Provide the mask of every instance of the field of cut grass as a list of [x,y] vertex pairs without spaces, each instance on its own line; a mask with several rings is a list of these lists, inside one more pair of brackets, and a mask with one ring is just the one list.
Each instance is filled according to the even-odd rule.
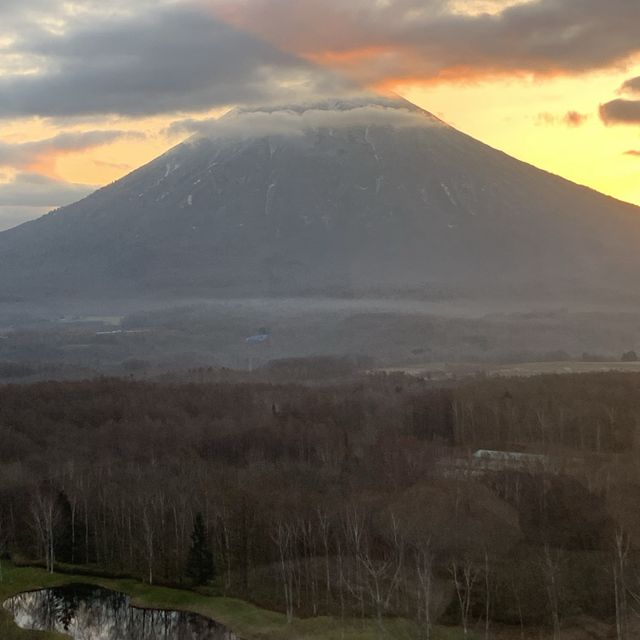
[[[345,621],[330,617],[322,617],[294,620],[292,624],[288,624],[283,614],[263,609],[241,600],[219,597],[210,597],[191,591],[152,586],[133,580],[118,580],[77,575],[49,574],[42,569],[19,567],[4,562],[3,567],[4,580],[0,584],[0,603],[17,593],[73,583],[92,584],[131,595],[134,605],[144,607],[191,611],[213,619],[225,625],[245,640],[379,640],[383,639],[404,640],[414,640],[419,637],[418,630],[408,621],[399,619],[385,620],[382,630],[374,621],[349,620]],[[7,611],[0,609],[0,640],[63,640],[64,636],[57,634],[18,630]],[[441,627],[435,630],[434,640],[460,640],[463,636],[460,629]],[[473,640],[473,636],[468,636],[468,640]]]

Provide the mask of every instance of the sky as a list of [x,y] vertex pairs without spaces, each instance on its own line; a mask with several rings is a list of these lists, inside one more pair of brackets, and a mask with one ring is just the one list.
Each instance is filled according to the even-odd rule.
[[108,184],[167,150],[202,125],[238,105],[286,104],[366,90],[401,95],[459,129],[522,160],[625,201],[640,203],[640,0],[109,0],[0,0],[0,229],[5,229],[79,199],[101,185]]

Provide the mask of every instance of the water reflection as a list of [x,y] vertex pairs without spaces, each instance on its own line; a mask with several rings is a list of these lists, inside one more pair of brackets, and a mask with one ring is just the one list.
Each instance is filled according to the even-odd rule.
[[18,626],[25,629],[56,631],[65,633],[75,640],[240,640],[237,636],[215,622],[198,615],[173,611],[139,609],[132,607],[128,596],[92,586],[75,585],[20,594],[5,602],[4,607],[12,613]]

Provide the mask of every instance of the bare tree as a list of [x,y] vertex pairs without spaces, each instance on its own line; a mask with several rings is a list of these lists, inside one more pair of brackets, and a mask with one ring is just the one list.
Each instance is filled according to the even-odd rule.
[[484,555],[484,575],[485,597],[485,640],[489,640],[490,622],[491,600],[491,575],[489,557],[488,551],[485,548]]
[[558,639],[560,635],[561,624],[560,613],[560,592],[559,577],[561,561],[561,551],[552,549],[548,543],[544,545],[542,560],[542,567],[544,575],[547,598],[551,614],[553,629],[553,636],[554,640]]
[[365,585],[374,609],[379,628],[383,629],[383,616],[389,608],[391,599],[398,586],[404,564],[405,546],[401,537],[397,519],[391,514],[392,537],[391,546],[385,557],[379,558],[372,553],[370,542],[366,539],[359,547],[357,558],[358,562],[362,565],[365,571]]
[[293,533],[290,526],[279,521],[276,526],[272,537],[278,549],[279,554],[282,584],[286,607],[287,623],[292,624],[294,615],[294,572],[295,570],[292,558],[292,553]]
[[450,573],[453,579],[460,610],[461,621],[464,636],[468,637],[471,615],[471,607],[473,600],[473,590],[480,576],[480,572],[476,567],[472,559],[467,557],[461,562],[454,559],[450,565]]
[[4,582],[3,563],[3,557],[6,552],[7,548],[7,543],[6,538],[7,534],[3,525],[3,520],[0,515],[0,583]]
[[46,569],[49,573],[54,573],[55,557],[55,528],[58,516],[56,495],[51,491],[45,488],[40,488],[35,493],[32,499],[31,506],[32,521],[41,544],[45,559]]
[[628,593],[626,577],[628,558],[630,547],[630,539],[620,527],[615,532],[614,549],[614,555],[612,564],[613,574],[616,618],[616,628],[617,640],[627,640],[628,636],[628,601],[627,597]]
[[330,524],[328,516],[325,510],[318,506],[316,511],[317,515],[319,528],[325,560],[325,590],[326,604],[329,604],[331,597],[331,583],[330,560],[330,550],[329,546],[330,534]]
[[433,583],[433,563],[434,559],[429,539],[425,544],[416,550],[415,554],[416,570],[420,586],[418,607],[419,615],[419,619],[424,618],[424,624],[425,640],[431,640],[433,630],[432,613]]
[[151,586],[153,583],[153,575],[155,551],[155,539],[154,524],[152,520],[151,507],[146,501],[142,508],[141,519],[142,517],[142,524],[146,554],[148,577],[148,581]]

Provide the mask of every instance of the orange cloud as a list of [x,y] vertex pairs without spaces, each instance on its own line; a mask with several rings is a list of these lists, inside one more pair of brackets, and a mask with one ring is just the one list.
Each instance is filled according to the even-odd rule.
[[537,124],[544,125],[564,125],[573,128],[579,127],[586,123],[590,116],[587,114],[580,113],[574,110],[568,110],[563,116],[548,112],[543,112],[537,115]]
[[444,82],[526,74],[537,76],[573,75],[626,63],[640,53],[636,26],[640,20],[640,3],[623,0],[610,0],[604,3],[599,0],[530,0],[526,2],[490,2],[495,11],[477,13],[466,10],[466,2],[451,3],[444,0],[390,0],[383,2],[358,0],[209,0],[219,17],[239,28],[257,35],[280,49],[342,72],[366,84],[385,88],[401,82]]
[[142,139],[146,137],[141,132],[98,130],[79,132],[63,132],[49,138],[30,142],[18,143],[9,143],[0,141],[0,165],[23,171],[27,171],[51,177],[58,177],[56,169],[57,162],[61,157],[78,153],[86,152],[122,139]]
[[338,51],[328,50],[303,54],[305,58],[312,62],[341,69],[366,63],[375,57],[390,54],[394,52],[393,47],[379,45]]

